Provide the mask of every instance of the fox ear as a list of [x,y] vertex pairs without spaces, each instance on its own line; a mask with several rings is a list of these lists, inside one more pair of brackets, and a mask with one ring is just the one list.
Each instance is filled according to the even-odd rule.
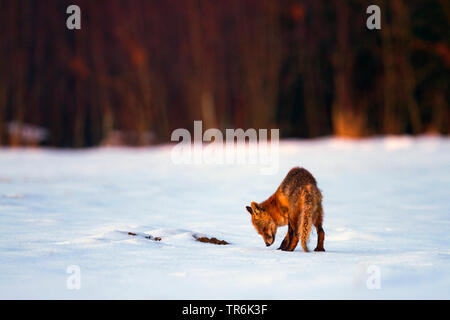
[[247,211],[251,214],[253,214],[252,208],[248,206],[246,206]]
[[256,202],[251,202],[251,208],[253,213],[255,214],[259,214],[261,210],[261,209]]

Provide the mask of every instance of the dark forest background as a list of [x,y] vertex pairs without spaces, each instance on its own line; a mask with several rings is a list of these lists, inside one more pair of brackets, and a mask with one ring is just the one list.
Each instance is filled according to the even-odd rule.
[[[172,130],[180,127],[192,129],[194,120],[203,120],[203,128],[280,128],[281,137],[315,137],[329,135],[356,137],[384,134],[450,134],[449,90],[450,48],[450,0],[387,0],[383,1],[251,0],[108,0],[62,1],[0,0],[0,145],[46,145],[66,147],[80,147],[110,144],[144,145],[169,141]],[[80,6],[82,14],[82,30],[68,30],[66,9],[71,3]],[[371,3],[381,6],[382,30],[368,30],[366,9]]]

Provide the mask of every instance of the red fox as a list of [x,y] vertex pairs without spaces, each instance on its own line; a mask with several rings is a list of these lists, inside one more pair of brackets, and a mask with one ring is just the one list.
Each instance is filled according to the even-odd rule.
[[279,248],[284,251],[293,251],[296,247],[300,237],[302,249],[308,253],[307,243],[311,229],[312,223],[315,227],[317,232],[318,238],[317,246],[314,251],[325,251],[323,246],[325,235],[322,225],[323,220],[322,195],[318,187],[315,179],[310,172],[303,168],[296,167],[291,169],[274,194],[262,203],[251,202],[251,206],[247,206],[246,209],[251,215],[252,222],[256,230],[264,239],[266,246],[272,245],[275,239],[276,232],[278,227],[288,224],[288,231]]

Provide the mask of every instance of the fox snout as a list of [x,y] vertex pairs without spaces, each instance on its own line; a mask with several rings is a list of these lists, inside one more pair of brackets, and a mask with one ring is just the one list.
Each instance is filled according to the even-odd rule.
[[265,237],[264,236],[265,240],[266,247],[268,247],[272,245],[275,239],[273,238],[275,237]]

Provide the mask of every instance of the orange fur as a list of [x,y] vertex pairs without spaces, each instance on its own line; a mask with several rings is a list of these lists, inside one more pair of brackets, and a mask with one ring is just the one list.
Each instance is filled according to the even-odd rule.
[[274,242],[277,229],[280,226],[288,225],[288,231],[279,249],[286,251],[293,251],[300,240],[301,246],[305,252],[309,251],[307,245],[308,238],[313,224],[316,228],[318,239],[317,246],[314,251],[325,251],[323,245],[325,234],[322,227],[323,216],[322,201],[322,195],[313,176],[306,169],[298,167],[291,169],[274,194],[266,200],[260,203],[252,202],[250,207],[246,208],[252,216],[252,222],[257,232],[261,234],[267,246],[269,246]]

